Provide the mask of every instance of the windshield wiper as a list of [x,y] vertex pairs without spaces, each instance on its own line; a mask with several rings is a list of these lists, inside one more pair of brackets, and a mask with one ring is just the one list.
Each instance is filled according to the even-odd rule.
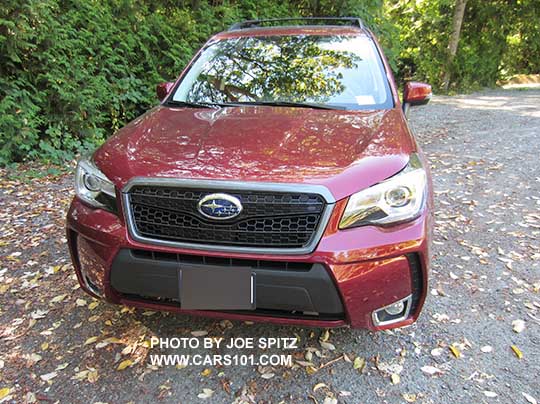
[[276,106],[306,108],[318,109],[331,110],[345,110],[346,108],[344,107],[325,104],[311,103],[294,102],[280,101],[256,101],[252,102],[236,102],[224,104],[219,104],[223,106],[248,105]]
[[165,105],[170,106],[184,107],[193,108],[217,108],[221,107],[217,104],[207,103],[201,103],[185,101],[170,100],[165,103]]

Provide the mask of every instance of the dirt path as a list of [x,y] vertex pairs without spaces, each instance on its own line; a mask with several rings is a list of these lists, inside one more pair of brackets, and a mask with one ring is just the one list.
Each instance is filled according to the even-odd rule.
[[[428,303],[418,323],[406,329],[381,333],[343,329],[331,331],[328,340],[336,350],[322,349],[319,339],[322,330],[224,322],[126,309],[95,302],[78,289],[66,252],[63,225],[64,213],[72,193],[70,176],[11,180],[1,171],[0,202],[0,395],[7,393],[6,402],[115,403],[233,403],[332,403],[334,398],[341,403],[533,403],[540,400],[540,271],[540,90],[522,91],[489,91],[461,97],[436,97],[430,105],[412,111],[411,122],[432,165],[436,194],[436,223],[433,268]],[[173,366],[150,367],[148,356],[160,351],[146,348],[150,336],[191,337],[195,330],[207,331],[209,336],[238,337],[300,337],[299,347],[293,351],[294,360],[305,360],[306,351],[312,347],[314,367],[329,364],[316,372],[301,365],[292,368],[222,367],[192,366],[180,369]],[[203,349],[164,350],[169,353],[206,353]],[[209,399],[198,398],[205,388],[213,390]],[[264,353],[284,353],[276,348]],[[128,368],[116,370],[121,362]]]

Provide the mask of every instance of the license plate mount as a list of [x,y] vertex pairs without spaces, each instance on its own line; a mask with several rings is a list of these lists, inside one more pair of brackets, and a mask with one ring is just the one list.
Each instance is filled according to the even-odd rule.
[[249,268],[210,268],[206,266],[194,265],[181,265],[179,273],[181,308],[187,310],[254,310],[256,305],[255,292],[256,288],[255,277],[255,273]]

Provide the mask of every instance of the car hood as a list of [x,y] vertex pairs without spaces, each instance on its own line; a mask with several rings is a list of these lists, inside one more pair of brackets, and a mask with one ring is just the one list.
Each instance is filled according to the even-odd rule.
[[298,108],[268,107],[231,107],[216,109],[171,108],[159,105],[133,121],[108,140],[94,155],[94,161],[120,190],[133,177],[154,177],[316,184],[326,186],[338,200],[391,176],[406,165],[409,154],[416,148],[400,110],[360,111],[322,110]]

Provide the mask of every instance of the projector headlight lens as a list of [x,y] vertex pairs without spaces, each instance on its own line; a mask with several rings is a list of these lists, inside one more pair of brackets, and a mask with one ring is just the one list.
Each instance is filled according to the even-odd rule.
[[90,206],[116,212],[116,194],[114,185],[97,167],[89,158],[81,158],[77,165],[75,186],[76,190],[76,195],[83,201]]
[[387,225],[411,220],[418,217],[423,207],[426,193],[427,177],[425,172],[417,155],[413,153],[406,168],[394,176],[380,183],[374,185],[351,196],[340,222],[340,229],[369,225]]

